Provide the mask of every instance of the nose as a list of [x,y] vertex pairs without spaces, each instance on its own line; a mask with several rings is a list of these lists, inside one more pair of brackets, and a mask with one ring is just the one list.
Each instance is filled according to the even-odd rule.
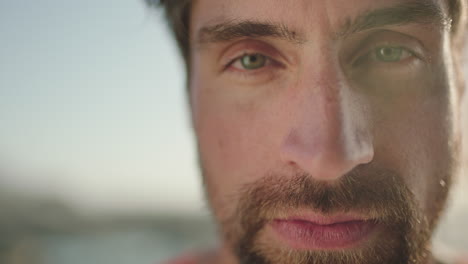
[[281,155],[284,162],[297,167],[311,175],[317,180],[324,181],[333,181],[338,179],[358,165],[368,163],[373,160],[374,152],[369,124],[369,112],[361,95],[350,88],[347,84],[346,79],[336,67],[328,66],[313,74],[302,78],[294,88],[296,93],[293,103],[289,103],[286,107],[289,111],[289,122],[281,146]]

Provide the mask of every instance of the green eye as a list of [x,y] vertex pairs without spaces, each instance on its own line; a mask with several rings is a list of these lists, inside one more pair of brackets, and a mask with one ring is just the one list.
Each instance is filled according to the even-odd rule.
[[381,47],[376,49],[376,58],[381,61],[386,62],[396,62],[401,60],[403,55],[403,48],[397,47]]
[[265,66],[267,58],[263,55],[259,54],[249,54],[249,55],[242,56],[240,60],[242,67],[248,70],[253,70],[261,68]]

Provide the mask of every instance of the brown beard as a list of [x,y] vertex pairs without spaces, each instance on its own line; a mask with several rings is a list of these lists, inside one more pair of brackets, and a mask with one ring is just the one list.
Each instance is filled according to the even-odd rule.
[[[323,264],[327,263],[344,264],[421,263],[430,258],[429,241],[440,211],[447,198],[448,188],[440,188],[436,196],[439,204],[435,206],[439,210],[430,215],[426,215],[416,202],[413,194],[405,184],[402,177],[391,171],[367,164],[359,166],[333,184],[316,181],[308,174],[297,174],[293,177],[285,177],[274,175],[266,177],[243,188],[237,209],[233,215],[222,222],[225,237],[231,244],[241,264],[278,264],[282,263]],[[357,212],[368,217],[384,230],[368,245],[355,249],[333,250],[296,250],[286,248],[264,238],[265,228],[270,221],[281,216],[281,214],[292,209],[306,209],[326,215],[336,213]],[[449,177],[444,178],[448,181]]]

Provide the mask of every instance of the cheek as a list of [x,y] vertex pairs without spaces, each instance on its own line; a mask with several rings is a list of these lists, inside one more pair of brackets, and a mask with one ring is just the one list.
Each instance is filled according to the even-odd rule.
[[444,95],[435,97],[411,98],[398,101],[398,107],[389,107],[387,111],[382,103],[379,107],[382,109],[380,125],[375,133],[378,143],[378,154],[389,168],[395,168],[402,176],[409,187],[413,192],[420,206],[428,212],[435,197],[440,193],[441,180],[448,181],[447,177],[451,174],[452,156],[450,144],[451,140],[452,123],[447,118],[450,114],[450,104]]
[[207,103],[197,109],[198,116],[194,116],[195,128],[197,134],[199,151],[205,186],[211,206],[216,217],[222,221],[233,214],[243,186],[265,176],[275,164],[272,148],[272,137],[267,134],[271,127],[265,124],[264,117],[253,108],[220,107],[219,101],[210,99],[210,104]]
[[265,174],[271,166],[273,142],[271,137],[268,131],[272,128],[267,123],[265,116],[260,113],[257,107],[251,105],[247,106],[238,106],[226,105],[230,103],[216,98],[210,98],[207,95],[206,99],[199,97],[198,109],[195,110],[197,114],[194,118],[195,128],[197,135],[202,164],[210,181],[218,185],[222,184],[229,187],[219,187],[222,188],[236,188],[235,186],[247,183],[265,175]]
[[247,132],[249,125],[243,120],[228,113],[224,113],[218,109],[215,111],[203,111],[197,122],[197,132],[200,150],[204,163],[209,166],[209,169],[217,171],[218,173],[222,171],[230,173],[241,168],[241,164],[246,164],[240,161],[246,157],[247,151],[245,148],[245,143],[252,135]]

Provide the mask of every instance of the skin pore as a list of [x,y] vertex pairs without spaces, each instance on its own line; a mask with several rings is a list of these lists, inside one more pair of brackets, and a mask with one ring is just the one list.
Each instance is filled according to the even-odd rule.
[[[293,1],[271,0],[196,0],[193,4],[190,24],[191,70],[189,81],[192,116],[208,200],[222,235],[223,246],[213,263],[431,263],[430,238],[444,206],[452,178],[457,169],[458,147],[458,94],[454,85],[447,12],[443,1],[373,0],[301,0]],[[327,247],[326,237],[311,241],[298,231],[295,237],[306,242],[297,244],[287,235],[295,232],[297,219],[305,218],[325,222],[339,218],[350,218],[359,225],[357,233],[369,232],[352,245]],[[323,234],[353,236],[352,231],[329,233],[326,228]]]

